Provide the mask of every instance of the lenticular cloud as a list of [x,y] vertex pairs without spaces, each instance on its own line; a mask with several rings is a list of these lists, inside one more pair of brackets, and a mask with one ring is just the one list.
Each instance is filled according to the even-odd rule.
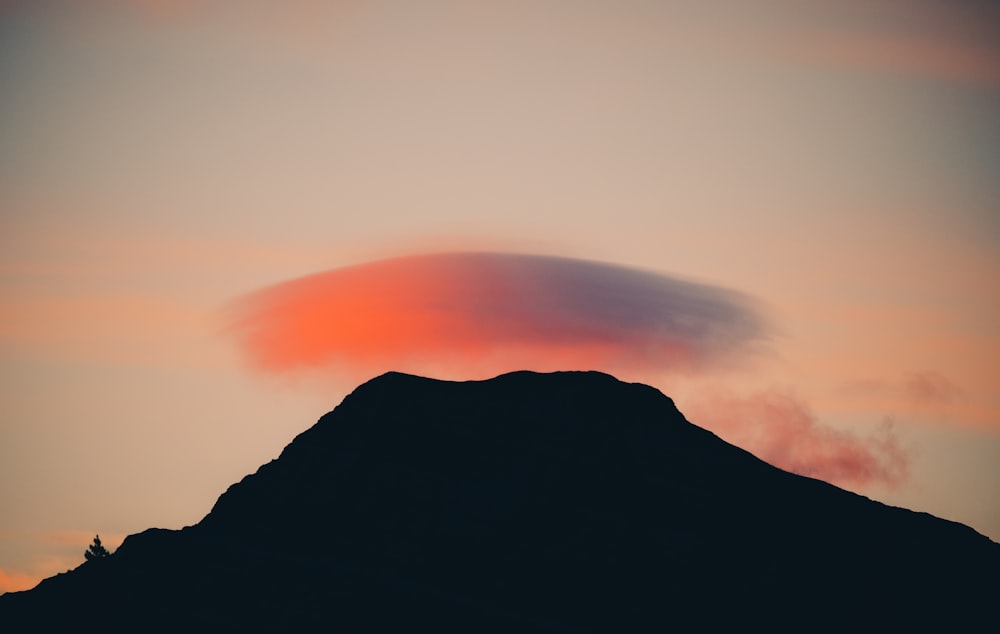
[[231,305],[230,327],[255,367],[272,372],[325,368],[365,375],[390,369],[461,376],[486,376],[510,370],[598,369],[633,372],[694,370],[736,357],[764,337],[764,325],[747,298],[735,292],[629,268],[590,261],[544,256],[482,253],[449,253],[394,258],[324,272],[282,283],[245,296]]

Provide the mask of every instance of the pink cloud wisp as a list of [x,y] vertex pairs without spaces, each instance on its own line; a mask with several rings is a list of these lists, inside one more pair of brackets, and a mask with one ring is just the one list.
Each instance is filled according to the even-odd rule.
[[862,487],[878,484],[894,488],[902,484],[908,476],[909,457],[899,444],[888,422],[876,435],[864,437],[821,424],[802,402],[778,391],[765,391],[742,397],[726,395],[704,400],[689,408],[691,421],[716,433],[726,440],[749,451],[769,463],[791,472],[848,487]]

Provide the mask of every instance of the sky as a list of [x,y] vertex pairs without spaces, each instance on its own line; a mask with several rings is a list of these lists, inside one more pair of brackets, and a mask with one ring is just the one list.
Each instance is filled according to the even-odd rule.
[[673,398],[688,419],[786,469],[822,478],[872,498],[959,521],[1000,542],[1000,109],[1000,11],[993,2],[912,0],[451,1],[7,0],[0,9],[0,591],[22,589],[77,565],[95,533],[113,550],[128,533],[196,524],[226,488],[271,459],[362,381],[392,369],[451,379],[478,379],[511,369],[596,369],[652,384]]

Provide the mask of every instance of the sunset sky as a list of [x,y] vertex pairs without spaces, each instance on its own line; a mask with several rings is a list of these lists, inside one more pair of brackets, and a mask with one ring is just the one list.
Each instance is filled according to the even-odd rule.
[[452,379],[481,379],[509,369],[598,369],[657,386],[693,421],[783,467],[820,477],[878,500],[959,521],[1000,540],[1000,7],[972,0],[510,0],[506,2],[368,0],[10,0],[0,3],[0,591],[28,588],[40,579],[76,566],[95,532],[110,547],[148,527],[178,528],[198,522],[227,487],[269,460],[360,382],[394,369]]

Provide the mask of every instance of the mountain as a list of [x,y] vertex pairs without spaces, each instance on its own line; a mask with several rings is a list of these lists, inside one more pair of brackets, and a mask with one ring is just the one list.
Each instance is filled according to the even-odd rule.
[[45,632],[90,622],[107,631],[556,632],[568,633],[710,631],[742,627],[787,631],[964,629],[994,621],[993,608],[999,594],[1000,546],[961,524],[882,504],[819,481],[783,472],[686,421],[670,399],[650,386],[624,383],[599,372],[516,373],[485,381],[447,382],[390,372],[364,384],[285,448],[279,457],[230,487],[201,522],[178,531],[152,529],[128,537],[115,554],[46,580],[33,590],[0,596],[0,622]]

